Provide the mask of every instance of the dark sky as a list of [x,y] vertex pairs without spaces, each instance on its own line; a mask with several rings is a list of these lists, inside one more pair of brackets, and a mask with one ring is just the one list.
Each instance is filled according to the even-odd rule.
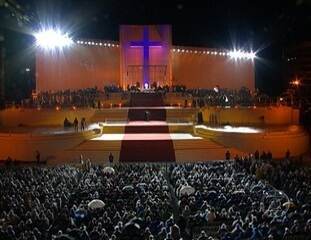
[[32,16],[31,24],[21,27],[22,31],[27,32],[46,24],[60,26],[70,32],[76,37],[87,38],[98,38],[110,40],[118,40],[118,25],[123,24],[171,24],[173,33],[173,44],[180,45],[200,46],[226,48],[230,49],[234,47],[257,50],[259,58],[256,62],[256,85],[261,89],[270,94],[277,94],[283,90],[286,84],[282,78],[282,56],[286,47],[305,40],[310,40],[311,30],[311,0],[276,1],[272,0],[267,1],[247,0],[216,0],[186,1],[160,0],[156,1],[144,0],[119,1],[115,0],[30,0],[17,0],[25,10],[27,14]]

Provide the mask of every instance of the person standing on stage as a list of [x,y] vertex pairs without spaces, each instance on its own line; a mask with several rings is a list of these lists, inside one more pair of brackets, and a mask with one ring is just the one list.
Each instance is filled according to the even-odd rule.
[[108,156],[109,160],[109,164],[112,165],[113,163],[114,157],[110,151],[109,158]]
[[40,160],[41,156],[39,151],[37,149],[36,152],[36,161],[38,165],[40,162]]
[[77,133],[78,131],[78,125],[79,123],[77,118],[75,118],[74,121],[74,128]]
[[81,119],[81,124],[80,122],[81,126],[79,127],[81,127],[81,131],[84,131],[86,127],[86,121],[84,117]]

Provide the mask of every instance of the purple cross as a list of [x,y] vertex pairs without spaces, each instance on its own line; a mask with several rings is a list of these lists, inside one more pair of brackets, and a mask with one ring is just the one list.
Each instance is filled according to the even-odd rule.
[[144,87],[146,83],[150,86],[149,79],[149,47],[161,47],[161,42],[155,41],[149,41],[149,30],[148,26],[144,26],[143,33],[143,40],[141,41],[135,41],[130,43],[130,46],[133,47],[143,47],[143,71]]

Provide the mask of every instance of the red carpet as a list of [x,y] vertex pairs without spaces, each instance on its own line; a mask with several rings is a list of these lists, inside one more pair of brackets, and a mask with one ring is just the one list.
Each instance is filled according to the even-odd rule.
[[131,96],[131,97],[130,105],[133,107],[149,107],[164,106],[162,95],[157,93],[133,93]]
[[[146,122],[143,124],[132,124],[131,123],[125,127],[125,135],[122,141],[119,162],[170,162],[175,161],[175,153],[173,143],[170,137],[168,124],[154,124]],[[131,95],[131,107],[145,107],[147,108],[130,108],[128,112],[128,119],[131,121],[141,121],[145,120],[145,111],[149,111],[150,115],[149,117],[150,121],[166,121],[166,110],[163,108],[155,109],[151,109],[147,107],[162,106],[164,106],[161,95],[153,93],[142,93],[138,94]]]
[[163,109],[156,109],[144,108],[140,109],[134,108],[130,108],[128,112],[128,117],[129,121],[144,121],[145,119],[145,112],[148,111],[149,113],[149,120],[152,121],[166,121],[166,111],[163,107]]

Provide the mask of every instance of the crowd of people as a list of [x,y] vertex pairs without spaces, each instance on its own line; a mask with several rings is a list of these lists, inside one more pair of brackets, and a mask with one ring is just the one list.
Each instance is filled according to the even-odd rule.
[[[234,90],[224,89],[217,86],[212,89],[187,89],[184,85],[163,86],[151,85],[151,90],[160,93],[164,96],[168,93],[176,93],[181,94],[188,99],[192,99],[191,106],[195,107],[212,106],[243,106],[266,105],[276,104],[276,102],[266,95],[257,91],[253,92],[246,88],[242,88],[239,90]],[[118,86],[111,85],[100,89],[96,87],[76,90],[70,90],[51,92],[44,92],[34,93],[31,99],[22,102],[22,106],[27,107],[74,107],[86,107],[101,108],[101,101],[109,100],[110,95],[114,93],[121,93],[121,98],[123,100],[129,97],[128,93],[135,92],[140,92],[142,88],[135,86],[128,86],[127,91]]]
[[216,239],[300,239],[308,239],[311,235],[311,172],[309,168],[296,167],[287,159],[278,164],[267,159],[248,158],[237,158],[233,161],[224,161],[190,164],[173,164],[168,166],[145,164],[116,165],[107,167],[92,165],[91,162],[77,166],[37,167],[8,167],[0,169],[0,239],[38,240],[43,239],[76,239],[91,240],[99,239],[110,240],[125,239],[168,240],[195,239],[199,240]]
[[[84,169],[68,166],[45,168],[30,168],[0,169],[0,192],[0,239],[108,239],[155,239],[155,236],[164,235],[163,239],[167,236],[167,231],[173,223],[168,185],[162,171],[158,167],[133,165],[127,166],[115,166],[113,170],[107,172],[102,167],[88,165]],[[104,203],[103,208],[92,209],[88,205],[92,199],[101,199]]]
[[[285,161],[281,164],[273,164],[268,161],[257,160],[249,158],[245,158],[232,162],[217,162],[213,164],[202,164],[180,165],[173,169],[171,175],[172,183],[177,194],[186,186],[192,186],[195,190],[194,194],[179,196],[179,211],[183,224],[183,228],[192,235],[196,233],[200,239],[207,239],[209,232],[203,230],[205,225],[218,223],[217,235],[218,239],[300,239],[308,239],[311,234],[310,230],[311,225],[310,198],[310,169],[297,169]],[[273,187],[274,183],[281,191]],[[287,174],[293,177],[289,179]]]
[[216,87],[212,89],[195,89],[185,90],[186,93],[191,95],[194,101],[193,106],[201,106],[199,107],[208,106],[256,106],[260,105],[265,106],[270,105],[276,103],[270,97],[257,91],[253,92],[246,88],[242,88],[239,90],[235,90],[223,89]]
[[[73,122],[70,122],[67,117],[64,120],[63,127],[64,125],[64,129],[69,129],[73,127],[76,132],[80,131],[79,130],[79,121],[77,117],[75,118]],[[82,117],[80,121],[80,130],[83,131],[87,129],[86,117]]]
[[61,106],[64,107],[68,106],[70,107],[74,106],[79,107],[94,107],[96,103],[96,99],[98,98],[100,93],[97,88],[89,88],[85,89],[82,89],[74,91],[70,90],[63,91],[49,92],[42,92],[38,93],[33,96],[31,104],[32,106],[49,107]]

